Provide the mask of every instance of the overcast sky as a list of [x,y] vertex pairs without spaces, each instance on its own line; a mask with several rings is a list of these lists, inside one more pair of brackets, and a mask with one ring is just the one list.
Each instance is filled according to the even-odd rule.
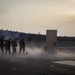
[[49,29],[57,29],[58,31],[58,35],[61,36],[59,35],[64,36],[75,36],[75,0],[0,0],[0,28],[2,28],[12,30],[19,31],[27,33],[36,33],[40,32],[42,34],[46,34],[46,30]]

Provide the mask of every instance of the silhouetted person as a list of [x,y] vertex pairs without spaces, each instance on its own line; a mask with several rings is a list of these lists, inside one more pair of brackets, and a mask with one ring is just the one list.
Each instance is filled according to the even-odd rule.
[[7,40],[5,40],[4,44],[6,55],[8,50],[7,47]]
[[17,41],[18,40],[14,39],[11,41],[12,48],[13,50],[13,54],[15,54],[16,53]]
[[56,42],[53,43],[54,48],[56,48]]
[[10,55],[11,54],[10,49],[11,41],[10,37],[8,40],[5,40],[5,45],[6,55],[7,53],[8,51]]
[[0,49],[2,50],[2,54],[4,54],[4,37],[3,35],[0,39]]
[[43,49],[43,51],[45,51],[46,53],[47,48],[46,44]]
[[25,50],[25,41],[23,37],[19,42],[19,51],[20,49],[19,53],[21,53],[22,49],[24,54]]

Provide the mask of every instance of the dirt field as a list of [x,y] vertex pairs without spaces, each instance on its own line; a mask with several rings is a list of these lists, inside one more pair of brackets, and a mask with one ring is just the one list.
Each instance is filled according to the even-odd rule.
[[16,54],[12,55],[6,54],[2,55],[0,52],[0,75],[63,75],[58,73],[52,72],[50,69],[51,64],[52,66],[52,61],[59,60],[67,60],[73,58],[74,60],[74,56],[72,56],[72,55],[68,53],[68,55],[65,51],[65,54],[63,51],[62,53],[58,51],[54,56],[54,54],[46,53],[41,53],[41,50],[40,52],[37,48],[36,50],[32,50],[33,52],[30,51],[30,49],[28,54],[24,53],[26,54],[20,53],[22,54]]
[[0,75],[48,75],[52,74],[57,75],[51,72],[50,73],[50,69],[51,61],[39,58],[36,58],[38,59],[28,57],[26,58],[21,58],[23,57],[19,58],[14,56],[10,56],[9,58],[9,54],[8,56],[5,57],[7,58],[1,58],[0,56]]

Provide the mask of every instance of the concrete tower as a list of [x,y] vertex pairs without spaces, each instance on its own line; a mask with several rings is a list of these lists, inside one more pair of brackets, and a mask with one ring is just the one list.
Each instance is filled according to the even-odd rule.
[[57,42],[57,30],[47,30],[46,33],[46,49],[49,50],[54,50]]

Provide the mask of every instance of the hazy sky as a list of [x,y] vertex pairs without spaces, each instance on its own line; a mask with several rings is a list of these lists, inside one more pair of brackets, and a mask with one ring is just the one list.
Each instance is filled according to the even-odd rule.
[[71,36],[75,36],[75,0],[0,0],[0,28],[2,28],[12,30],[20,31],[28,33],[30,32],[31,33],[36,33],[40,32],[41,34],[45,34],[47,29],[57,29],[58,31],[58,35]]

